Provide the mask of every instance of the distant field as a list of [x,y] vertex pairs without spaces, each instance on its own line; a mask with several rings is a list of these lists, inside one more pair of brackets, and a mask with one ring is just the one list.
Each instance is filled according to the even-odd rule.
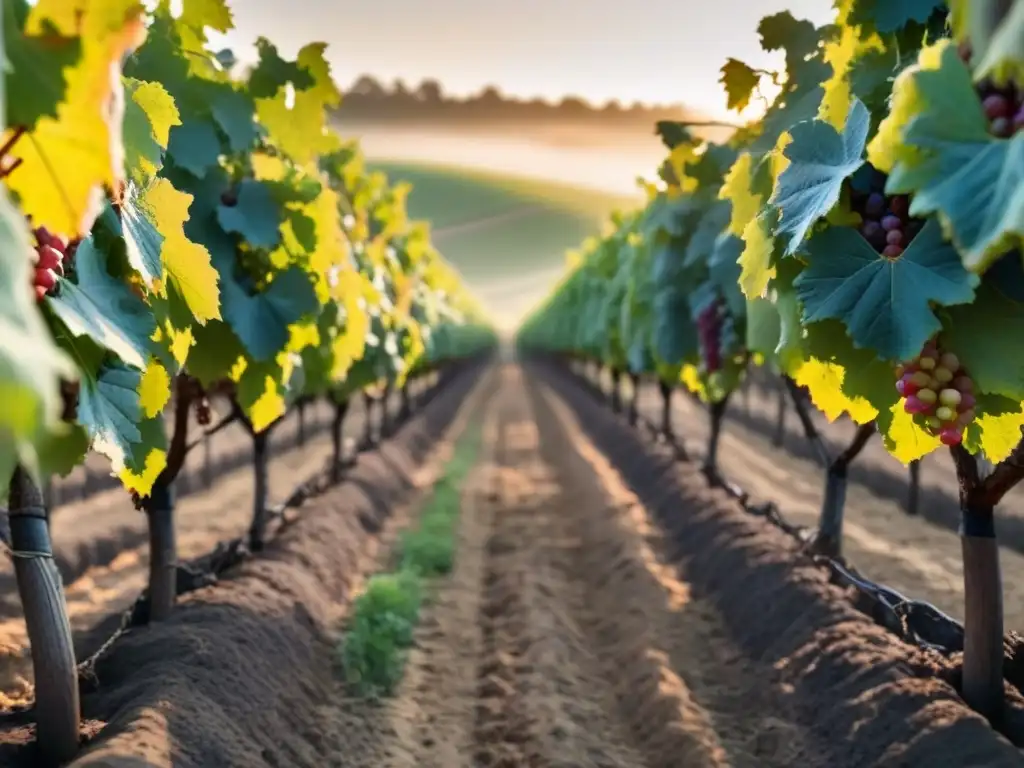
[[436,245],[447,259],[457,267],[498,321],[513,323],[539,299],[563,271],[566,250],[575,247],[586,237],[598,232],[612,210],[636,206],[638,199],[544,181],[444,166],[379,161],[371,166],[387,173],[392,180],[405,180],[414,185],[409,201],[411,216],[431,221]]

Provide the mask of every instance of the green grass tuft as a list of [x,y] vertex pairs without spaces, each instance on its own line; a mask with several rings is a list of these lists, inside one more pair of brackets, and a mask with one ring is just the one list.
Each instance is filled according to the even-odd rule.
[[456,444],[455,451],[422,510],[418,526],[400,537],[398,571],[374,575],[368,580],[366,590],[354,602],[351,623],[340,647],[339,656],[347,686],[359,697],[391,696],[402,678],[408,649],[412,644],[425,589],[425,579],[448,574],[454,566],[456,528],[460,511],[461,487],[475,463],[481,437],[479,428],[474,424]]

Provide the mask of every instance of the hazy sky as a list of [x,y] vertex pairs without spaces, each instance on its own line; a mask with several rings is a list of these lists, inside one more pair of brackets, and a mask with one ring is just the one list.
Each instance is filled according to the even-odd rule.
[[760,50],[755,26],[762,16],[785,9],[821,25],[832,18],[831,0],[627,0],[361,0],[236,0],[232,4],[237,28],[228,41],[243,60],[249,58],[245,49],[259,34],[272,39],[285,54],[293,54],[302,43],[325,40],[336,80],[346,87],[362,72],[388,81],[399,76],[412,86],[425,77],[436,77],[452,92],[466,94],[492,83],[517,96],[558,98],[570,92],[598,102],[608,99],[680,102],[722,116],[726,105],[717,81],[719,68],[730,55],[759,67],[776,61]]

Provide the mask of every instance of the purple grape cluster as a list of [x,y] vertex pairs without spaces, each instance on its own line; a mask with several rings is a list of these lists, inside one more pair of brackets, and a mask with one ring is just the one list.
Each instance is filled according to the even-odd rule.
[[[999,87],[987,78],[977,84],[977,90],[984,111],[989,123],[989,130],[995,136],[1001,138],[1009,138],[1024,129],[1024,90],[1012,83]],[[971,60],[971,50],[969,45],[963,43],[959,48],[959,54],[966,64]]]
[[862,218],[860,229],[862,235],[877,252],[890,259],[898,259],[924,225],[924,220],[909,217],[910,199],[905,195],[886,196],[885,191],[886,175],[875,171],[871,176],[869,191],[852,190],[851,201],[852,207]]
[[721,347],[721,332],[726,309],[721,299],[717,298],[709,304],[699,313],[697,320],[699,344],[705,371],[710,374],[720,370],[722,366]]
[[927,343],[919,356],[912,361],[897,368],[896,389],[904,399],[904,410],[913,415],[916,423],[948,446],[957,445],[962,441],[964,429],[976,418],[973,381],[954,353],[941,351],[934,340]]

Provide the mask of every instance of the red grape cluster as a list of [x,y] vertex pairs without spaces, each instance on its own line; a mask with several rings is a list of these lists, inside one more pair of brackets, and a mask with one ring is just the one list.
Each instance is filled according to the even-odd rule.
[[887,258],[894,259],[900,257],[908,245],[920,231],[924,224],[923,220],[909,217],[910,200],[906,195],[885,196],[886,175],[876,171],[871,174],[869,191],[853,190],[851,197],[852,208],[863,217],[860,232],[873,248]]
[[959,444],[962,440],[964,430],[975,418],[974,382],[962,367],[956,355],[950,352],[942,352],[934,341],[930,341],[915,360],[897,368],[897,390],[904,399],[904,408],[906,412],[914,415],[914,420],[932,435],[938,436],[943,444],[950,446]]
[[721,334],[725,312],[725,306],[721,299],[717,298],[702,309],[697,318],[698,336],[705,372],[709,374],[717,371],[722,367],[721,346]]
[[[1011,83],[997,88],[992,81],[986,78],[977,84],[976,88],[989,124],[989,130],[995,136],[1001,138],[1009,138],[1019,131],[1024,130],[1024,90]],[[964,42],[958,48],[960,58],[969,65],[972,55],[971,44]]]
[[33,230],[37,244],[35,250],[36,255],[33,282],[36,297],[39,302],[47,295],[52,295],[57,285],[57,279],[64,276],[66,267],[69,263],[73,255],[73,251],[69,252],[68,244],[60,237],[50,232],[44,227],[39,227]]

